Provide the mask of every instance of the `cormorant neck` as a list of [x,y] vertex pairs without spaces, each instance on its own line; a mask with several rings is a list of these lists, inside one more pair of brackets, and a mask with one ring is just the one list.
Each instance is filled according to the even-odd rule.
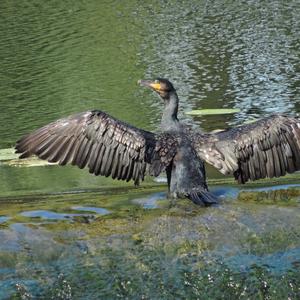
[[163,131],[167,131],[180,129],[179,128],[179,121],[177,117],[178,108],[178,104],[179,100],[176,91],[173,91],[169,93],[167,97],[163,99],[165,105],[162,117],[161,123],[161,127]]

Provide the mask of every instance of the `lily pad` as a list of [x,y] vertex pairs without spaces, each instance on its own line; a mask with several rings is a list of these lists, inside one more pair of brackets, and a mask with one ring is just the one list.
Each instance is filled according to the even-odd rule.
[[261,119],[257,118],[252,118],[247,120],[240,126],[244,125],[251,124],[256,122]]
[[214,115],[231,114],[240,112],[240,109],[225,109],[219,108],[221,109],[204,109],[194,110],[186,112],[185,113],[189,115]]
[[5,149],[0,149],[0,161],[6,161],[16,159],[18,158],[18,154],[15,153],[15,149],[13,148],[9,148]]
[[35,156],[32,156],[28,158],[24,159],[19,159],[19,154],[16,154],[14,148],[8,148],[6,149],[0,149],[0,163],[6,164],[12,166],[20,166],[31,167],[48,165],[57,164],[55,163],[50,163],[44,160],[42,160]]
[[32,156],[32,157],[24,159],[13,159],[8,161],[2,162],[5,164],[16,167],[35,167],[53,165],[57,165],[57,163],[51,163],[45,160],[42,160],[35,156]]

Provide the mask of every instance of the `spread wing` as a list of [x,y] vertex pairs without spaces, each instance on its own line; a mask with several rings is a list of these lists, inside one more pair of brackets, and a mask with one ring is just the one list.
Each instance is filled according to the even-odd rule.
[[277,115],[273,115],[248,125],[245,125],[214,134],[196,134],[194,137],[194,145],[199,157],[215,167],[223,174],[228,174],[233,173],[235,177],[240,183],[244,183],[249,180],[254,180],[267,177],[277,177],[300,170],[300,119]]
[[139,129],[118,120],[100,111],[89,111],[67,117],[53,122],[20,139],[15,146],[17,153],[21,153],[20,159],[35,155],[50,162],[58,162],[61,166],[69,163],[76,165],[80,168],[88,167],[90,173],[107,176],[128,181],[132,179],[137,185],[140,179],[143,180],[147,163],[151,163],[154,152],[157,147],[156,143],[157,136],[150,132]]

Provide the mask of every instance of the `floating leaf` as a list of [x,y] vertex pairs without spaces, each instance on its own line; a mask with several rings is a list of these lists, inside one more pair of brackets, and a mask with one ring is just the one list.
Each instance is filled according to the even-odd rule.
[[9,148],[5,149],[0,149],[0,161],[6,161],[16,159],[18,158],[18,154],[15,153],[15,149],[13,148]]
[[29,167],[51,165],[56,163],[50,163],[44,160],[42,160],[35,156],[32,156],[28,158],[24,159],[19,159],[19,154],[16,154],[14,148],[9,148],[5,149],[0,149],[0,163],[3,163],[12,166],[22,166]]
[[258,118],[252,118],[254,119],[249,119],[244,122],[241,126],[244,125],[250,124],[254,123],[260,119]]
[[37,167],[39,166],[54,165],[58,163],[51,163],[45,160],[42,160],[35,156],[32,156],[32,157],[24,159],[13,159],[8,161],[4,161],[3,163],[10,166],[21,167]]
[[186,114],[191,115],[214,115],[231,114],[240,112],[240,109],[225,109],[219,108],[221,109],[206,109],[194,110],[187,112],[186,113]]

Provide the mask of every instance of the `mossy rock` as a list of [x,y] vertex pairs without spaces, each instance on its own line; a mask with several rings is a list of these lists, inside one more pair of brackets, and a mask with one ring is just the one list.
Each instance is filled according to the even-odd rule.
[[299,203],[300,191],[300,189],[292,188],[288,189],[284,189],[268,191],[241,191],[238,196],[238,201],[247,202],[253,202],[265,204],[269,204],[290,205],[294,205],[298,203]]

